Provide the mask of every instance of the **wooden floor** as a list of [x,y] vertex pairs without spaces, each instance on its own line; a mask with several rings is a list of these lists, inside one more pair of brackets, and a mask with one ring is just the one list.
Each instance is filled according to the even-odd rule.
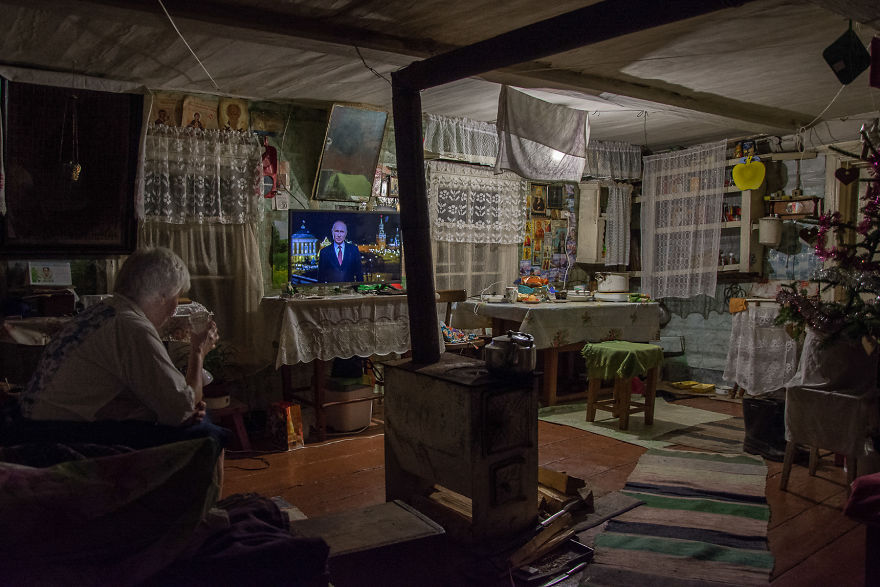
[[[767,498],[770,505],[769,543],[776,562],[772,577],[773,586],[863,586],[865,535],[864,527],[842,515],[841,509],[846,498],[844,469],[835,466],[831,457],[825,457],[816,477],[810,477],[805,467],[794,465],[787,493],[778,489],[781,464],[768,461]],[[259,455],[259,459],[243,458],[235,453],[228,453],[225,469],[224,494],[254,492],[269,496],[281,496],[310,517],[384,502],[384,459],[382,427],[379,421],[356,436],[344,436],[290,452]],[[586,479],[597,496],[621,489],[642,453],[644,448],[562,425],[539,422],[539,464]],[[741,404],[704,398],[678,400],[677,404],[741,416]]]

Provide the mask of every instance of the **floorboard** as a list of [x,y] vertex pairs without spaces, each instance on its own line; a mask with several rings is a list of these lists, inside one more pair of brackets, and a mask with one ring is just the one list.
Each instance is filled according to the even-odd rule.
[[[865,531],[861,525],[843,516],[841,510],[846,498],[844,470],[830,456],[824,458],[816,477],[810,477],[805,466],[794,465],[787,493],[778,489],[781,463],[769,461],[766,495],[771,509],[768,537],[770,548],[776,560],[771,583],[775,587],[788,587],[810,585],[860,586],[864,584]],[[344,436],[288,452],[229,453],[226,460],[223,495],[254,492],[269,496],[280,496],[297,507],[309,518],[384,502],[384,444],[382,414],[379,408],[370,427],[356,435]],[[622,488],[645,448],[561,425],[539,422],[539,465],[586,479],[597,497]],[[676,400],[677,404],[721,413],[731,416],[742,416],[741,403],[699,397]]]

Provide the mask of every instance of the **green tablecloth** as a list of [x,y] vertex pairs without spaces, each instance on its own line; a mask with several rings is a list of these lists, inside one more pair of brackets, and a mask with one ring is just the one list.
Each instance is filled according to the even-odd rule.
[[663,351],[660,346],[649,344],[614,340],[597,343],[588,343],[583,347],[581,354],[585,359],[588,372],[590,378],[612,379],[616,377],[627,378],[646,373],[652,368],[659,366],[663,359]]

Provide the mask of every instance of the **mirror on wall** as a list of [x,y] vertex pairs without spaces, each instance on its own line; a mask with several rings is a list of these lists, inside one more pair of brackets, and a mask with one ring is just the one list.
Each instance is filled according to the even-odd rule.
[[315,184],[313,199],[354,202],[366,202],[370,197],[387,118],[387,112],[363,107],[339,104],[334,104],[331,111]]

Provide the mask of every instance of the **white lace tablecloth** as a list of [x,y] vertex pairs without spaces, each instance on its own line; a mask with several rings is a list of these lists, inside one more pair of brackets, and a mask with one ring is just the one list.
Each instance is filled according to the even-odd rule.
[[[633,342],[648,342],[659,339],[659,306],[655,303],[595,302],[544,302],[536,304],[514,303],[486,303],[469,300],[458,304],[452,322],[458,328],[478,328],[488,326],[482,317],[492,318],[518,324],[518,330],[533,335],[537,349],[555,348],[582,342],[594,342],[608,340],[625,340]],[[504,333],[492,333],[497,336]]]
[[797,342],[787,334],[782,326],[773,325],[778,312],[778,303],[763,301],[759,303],[749,302],[746,310],[733,315],[729,347],[723,379],[736,384],[750,395],[763,395],[772,393],[784,387],[786,382],[796,373],[798,362]]
[[406,296],[345,295],[321,299],[297,299],[263,298],[260,307],[264,342],[278,346],[274,359],[275,367],[335,358],[366,357],[376,354],[405,353],[410,347],[409,316]]

